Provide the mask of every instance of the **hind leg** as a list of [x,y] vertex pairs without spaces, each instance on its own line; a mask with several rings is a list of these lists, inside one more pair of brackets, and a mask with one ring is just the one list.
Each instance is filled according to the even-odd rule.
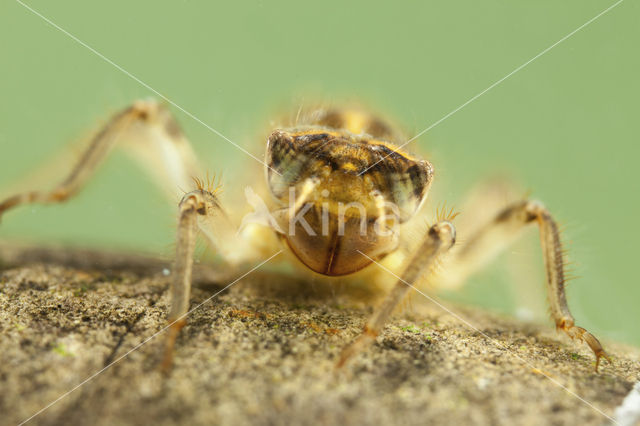
[[188,309],[192,275],[193,253],[197,233],[201,231],[212,246],[216,247],[225,259],[232,257],[239,264],[251,253],[243,246],[243,240],[236,235],[234,224],[222,208],[213,188],[206,188],[202,182],[191,177],[199,175],[199,168],[191,147],[168,110],[158,103],[151,101],[139,101],[113,116],[103,128],[95,135],[77,163],[71,169],[66,178],[50,190],[25,192],[14,195],[0,202],[0,216],[8,210],[32,203],[60,203],[69,200],[81,190],[114,148],[122,148],[130,152],[153,177],[155,182],[172,198],[176,198],[195,184],[199,189],[185,194],[179,206],[179,212],[176,259],[171,284],[171,307],[168,317],[170,323],[165,356],[165,366],[170,364],[175,340],[181,327],[186,323],[185,317]]
[[191,147],[168,110],[154,101],[138,101],[113,116],[102,129],[95,134],[75,165],[71,169],[66,178],[49,190],[28,191],[10,196],[0,203],[0,217],[7,211],[22,205],[33,203],[58,203],[66,201],[78,193],[109,155],[113,148],[118,147],[127,150],[154,178],[154,182],[169,195],[175,198],[180,192],[180,188],[186,189],[192,186],[192,176],[199,176],[199,167]]

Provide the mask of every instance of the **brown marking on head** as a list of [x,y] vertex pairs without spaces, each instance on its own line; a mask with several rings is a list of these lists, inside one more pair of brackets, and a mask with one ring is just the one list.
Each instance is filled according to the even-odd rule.
[[[417,159],[397,149],[390,143],[344,132],[318,129],[275,130],[268,138],[266,160],[268,166],[267,175],[271,192],[278,200],[285,201],[290,187],[296,187],[309,178],[317,178],[321,180],[318,191],[328,190],[335,201],[350,202],[361,202],[369,198],[372,191],[380,193],[385,201],[395,204],[400,209],[400,219],[405,222],[413,215],[425,197],[433,178],[433,167],[428,161]],[[280,175],[272,172],[277,171]]]
[[[310,203],[311,207],[303,216],[313,231],[310,235],[304,227],[294,223],[295,233],[282,235],[291,250],[307,267],[319,273],[333,276],[353,273],[369,265],[372,261],[367,258],[380,259],[397,247],[397,236],[394,232],[384,236],[379,235],[376,227],[378,218],[401,224],[411,218],[425,198],[433,177],[433,168],[429,162],[415,158],[397,149],[390,143],[372,138],[368,135],[355,135],[348,131],[309,127],[274,131],[268,138],[266,158],[268,186],[281,207],[277,212],[282,229],[289,229],[290,221],[300,210],[290,211],[295,205],[297,210]],[[323,210],[328,212],[323,230]],[[355,205],[350,211],[344,207]]]

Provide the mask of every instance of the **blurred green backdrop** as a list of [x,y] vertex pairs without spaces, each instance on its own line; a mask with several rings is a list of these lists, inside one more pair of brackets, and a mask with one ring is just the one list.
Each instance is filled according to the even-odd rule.
[[[29,0],[28,5],[259,157],[263,147],[252,139],[262,138],[273,109],[315,100],[359,99],[396,116],[410,133],[421,131],[614,3],[610,1],[538,1],[364,2],[296,2],[115,1],[105,2]],[[478,180],[497,171],[507,171],[547,205],[567,227],[566,236],[581,279],[569,286],[569,302],[578,323],[605,338],[640,344],[636,246],[640,238],[637,168],[638,148],[640,4],[627,0],[424,135],[416,144],[429,153],[438,171],[437,193],[452,203]],[[153,93],[18,3],[7,1],[0,3],[0,192],[68,145],[91,130],[108,115],[136,99],[150,97]],[[116,155],[71,204],[50,207],[32,206],[6,215],[0,228],[0,239],[141,250],[170,256],[174,233],[175,208],[165,202],[160,192],[127,160]],[[223,171],[228,183],[248,165],[256,168],[259,164],[175,108],[182,126],[211,171]],[[502,267],[493,267],[473,278],[464,291],[452,298],[514,313],[518,290],[508,285]],[[521,273],[543,278],[535,231],[529,232],[526,244],[515,245],[501,260],[517,264],[531,253],[536,263]],[[545,293],[541,282],[535,282],[533,291],[542,307]],[[535,315],[546,319],[544,306]]]

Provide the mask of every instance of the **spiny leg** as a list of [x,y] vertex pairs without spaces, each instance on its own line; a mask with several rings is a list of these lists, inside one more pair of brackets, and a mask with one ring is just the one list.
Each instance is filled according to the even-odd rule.
[[[114,115],[106,125],[94,136],[78,162],[65,179],[51,191],[33,191],[15,195],[0,203],[0,216],[7,210],[23,204],[63,202],[76,194],[104,161],[113,148],[120,145],[132,154],[154,178],[156,182],[172,199],[193,185],[192,177],[199,175],[199,168],[194,154],[188,142],[181,132],[175,120],[167,109],[154,101],[138,101],[131,106]],[[239,264],[252,254],[245,249],[235,232],[235,227],[230,219],[224,212],[214,193],[213,187],[208,192],[201,181],[194,180],[199,189],[184,196],[180,206],[176,263],[171,288],[171,311],[169,315],[170,330],[165,355],[165,365],[170,365],[173,344],[181,327],[185,324],[183,316],[187,312],[191,282],[193,254],[197,227],[203,232],[209,243],[218,248],[221,255],[227,259],[232,258]]]
[[191,192],[185,195],[179,205],[179,211],[176,244],[176,257],[171,280],[170,292],[171,304],[168,317],[169,329],[166,341],[165,353],[162,365],[163,370],[168,370],[172,364],[174,345],[179,332],[186,323],[186,313],[188,312],[190,292],[192,279],[193,257],[198,229],[197,216],[206,214],[207,210],[215,208],[215,196],[203,190]]
[[[158,102],[151,100],[140,100],[116,114],[106,124],[93,138],[77,163],[63,181],[49,191],[34,191],[17,194],[0,202],[0,218],[5,211],[23,204],[34,203],[52,203],[63,202],[79,192],[87,181],[107,158],[113,148],[122,148],[133,156],[153,178],[154,182],[174,201],[180,200],[185,191],[191,188],[195,183],[199,190],[211,193],[216,191],[212,186],[205,191],[207,185],[193,176],[201,176],[200,168],[190,144],[181,131],[177,122],[168,109]],[[238,264],[256,255],[243,244],[242,238],[237,238],[235,225],[216,200],[214,200],[217,207],[210,215],[202,216],[198,224],[207,239],[225,259]]]
[[338,368],[342,367],[351,358],[361,352],[374,341],[388,320],[394,310],[402,300],[413,284],[418,279],[434,265],[440,254],[450,249],[455,242],[455,229],[450,222],[443,221],[434,225],[429,229],[423,242],[410,260],[401,276],[387,297],[368,320],[360,336],[343,350],[337,364]]
[[538,224],[542,249],[546,270],[549,303],[552,317],[556,324],[557,329],[564,331],[570,338],[581,340],[588,344],[596,356],[595,370],[597,372],[601,357],[611,361],[597,338],[583,328],[575,325],[575,321],[569,309],[566,298],[565,287],[564,256],[560,235],[557,224],[549,212],[539,201],[521,201],[505,208],[487,225],[470,238],[453,253],[450,261],[446,263],[446,268],[462,270],[467,275],[476,270],[494,257],[506,241],[512,240],[525,225],[535,222]]
[[0,202],[0,218],[5,211],[23,204],[36,203],[56,203],[65,201],[76,194],[104,161],[113,148],[121,142],[126,141],[123,145],[155,178],[156,183],[172,197],[180,193],[180,188],[187,189],[191,184],[191,176],[198,174],[199,169],[192,149],[168,110],[154,101],[138,101],[113,116],[108,122],[91,140],[89,145],[66,178],[51,190],[26,192],[14,195]]

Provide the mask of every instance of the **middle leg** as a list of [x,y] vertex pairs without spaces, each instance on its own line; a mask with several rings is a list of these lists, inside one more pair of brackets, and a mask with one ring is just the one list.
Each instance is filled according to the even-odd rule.
[[575,320],[570,311],[566,300],[565,281],[565,265],[564,252],[557,224],[550,213],[540,202],[527,200],[514,203],[500,211],[491,222],[482,227],[463,244],[453,252],[451,258],[446,262],[445,270],[452,270],[457,279],[463,279],[490,261],[495,255],[518,235],[520,230],[529,224],[536,223],[539,229],[541,245],[546,269],[546,278],[551,315],[556,324],[556,328],[564,332],[573,339],[577,339],[587,343],[596,356],[596,362],[595,369],[598,370],[600,359],[604,358],[611,362],[598,339],[585,329],[575,325]]

